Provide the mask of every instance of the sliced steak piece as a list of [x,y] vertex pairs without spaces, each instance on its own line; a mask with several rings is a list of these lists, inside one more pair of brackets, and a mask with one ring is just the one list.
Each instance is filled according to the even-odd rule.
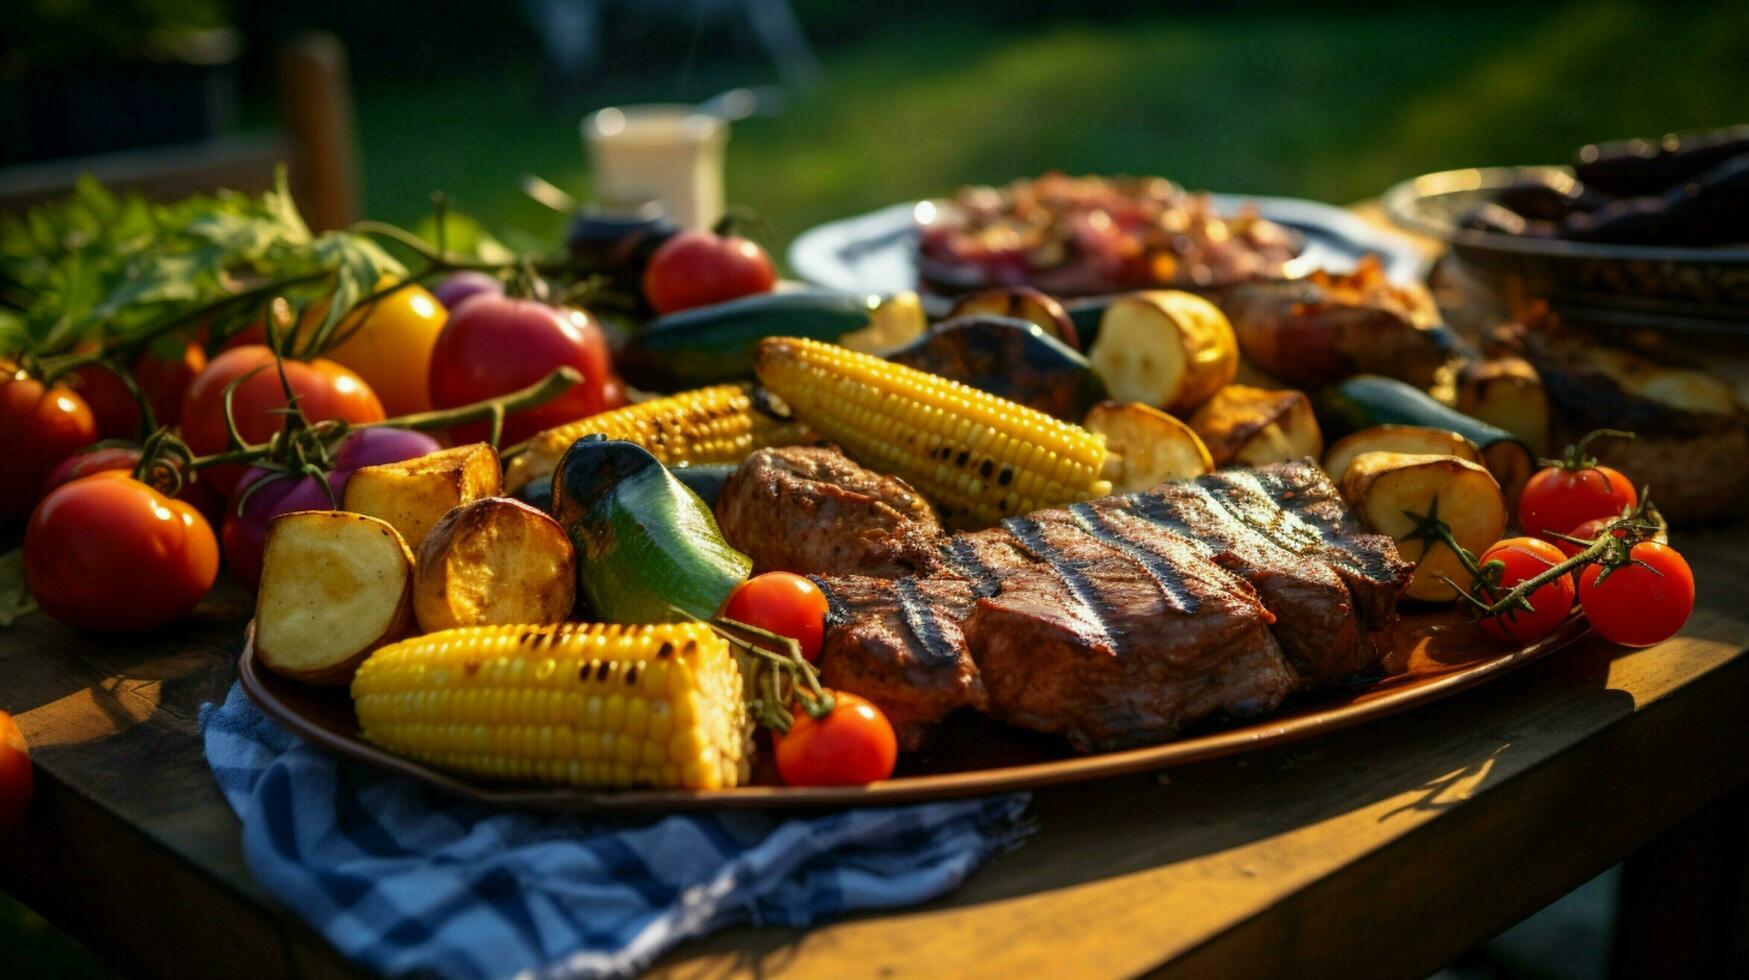
[[727,541],[753,559],[755,571],[785,570],[805,574],[860,574],[892,578],[907,575],[928,575],[940,569],[940,547],[945,534],[927,502],[902,480],[867,470],[830,447],[790,447],[759,450],[744,461],[723,487],[714,513]]
[[1198,478],[1196,482],[1207,489],[1234,518],[1302,559],[1320,561],[1339,575],[1348,589],[1363,627],[1374,632],[1388,629],[1398,621],[1396,603],[1413,574],[1414,566],[1402,560],[1390,538],[1364,531],[1323,472],[1310,462],[1278,463],[1255,469],[1231,469]]
[[[1268,627],[1272,619],[1248,584],[1207,560],[1201,548],[1162,528],[1149,526],[1129,540],[1105,540],[1062,509],[1007,520],[1000,531],[969,535],[983,556],[1003,555],[998,592],[980,598],[962,629],[987,691],[989,715],[1018,726],[1064,735],[1078,750],[1089,751],[1155,743],[1174,736],[1187,726],[1212,717],[1246,717],[1274,709],[1298,684]],[[993,539],[998,532],[1011,538],[1007,546]]]
[[1165,484],[1145,493],[1073,505],[1069,511],[1106,523],[1113,533],[1128,537],[1142,532],[1136,525],[1156,524],[1197,542],[1211,560],[1249,582],[1276,619],[1273,632],[1305,688],[1314,689],[1348,678],[1376,672],[1389,648],[1389,634],[1366,631],[1356,619],[1349,591],[1339,574],[1320,561],[1307,561],[1257,530],[1237,520],[1197,481]]
[[960,626],[976,602],[969,582],[958,578],[885,579],[862,576],[816,577],[829,602],[828,626],[819,664],[824,685],[862,696],[880,707],[894,726],[902,747],[908,750],[920,747],[932,725],[951,711],[961,707],[984,708],[986,696]]

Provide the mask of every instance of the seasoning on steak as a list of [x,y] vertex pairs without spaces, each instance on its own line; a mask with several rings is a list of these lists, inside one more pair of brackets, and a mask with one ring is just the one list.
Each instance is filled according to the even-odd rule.
[[749,457],[726,482],[716,503],[716,518],[727,541],[753,559],[755,571],[783,570],[804,574],[860,574],[889,578],[936,573],[942,567],[939,552],[943,531],[929,504],[903,480],[868,471],[831,447],[790,447],[760,450]]

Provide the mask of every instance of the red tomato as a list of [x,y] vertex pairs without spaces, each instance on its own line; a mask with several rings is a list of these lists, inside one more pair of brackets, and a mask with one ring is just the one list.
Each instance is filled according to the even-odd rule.
[[655,251],[645,271],[643,283],[646,298],[656,311],[664,314],[771,291],[776,283],[775,267],[766,252],[756,243],[737,236],[721,236],[707,231],[689,231],[673,235]]
[[[1607,518],[1594,518],[1583,523],[1566,533],[1570,537],[1591,541],[1596,539],[1614,517]],[[1577,556],[1584,548],[1580,545],[1557,539],[1553,543],[1568,557]],[[1625,536],[1625,531],[1618,530],[1614,536],[1618,538]]]
[[124,381],[106,365],[94,363],[81,366],[70,373],[71,382],[89,407],[96,423],[96,431],[98,439],[127,439],[136,440],[140,437],[138,405]]
[[136,632],[165,626],[189,612],[211,588],[219,568],[217,539],[205,518],[187,503],[169,498],[118,471],[105,471],[65,484],[44,498],[32,515],[25,532],[23,555],[27,582],[40,607],[52,617],[75,628],[104,632]]
[[[536,383],[562,364],[577,368],[584,380],[550,402],[506,417],[501,440],[504,445],[520,442],[540,431],[605,410],[604,387],[611,376],[606,340],[597,323],[584,311],[488,294],[474,297],[452,312],[437,339],[430,360],[429,394],[436,408],[459,407],[518,390]],[[451,433],[458,442],[477,442],[488,438],[489,426],[482,422],[456,427]]]
[[[187,343],[178,358],[159,357],[148,350],[136,357],[129,365],[131,375],[152,407],[155,422],[160,425],[175,425],[179,419],[183,392],[207,364],[206,354],[198,344]],[[73,372],[77,389],[94,413],[99,439],[137,439],[140,435],[140,415],[137,401],[124,380],[105,364],[94,363],[82,366]]]
[[202,347],[198,343],[188,342],[178,357],[161,357],[148,350],[135,359],[131,366],[134,379],[148,399],[159,426],[176,425],[180,420],[184,393],[196,377],[203,372],[209,361]]
[[1606,465],[1572,470],[1564,467],[1546,467],[1531,477],[1521,494],[1518,511],[1520,526],[1527,535],[1548,539],[1550,533],[1565,533],[1591,519],[1617,517],[1637,506],[1638,498],[1633,484],[1620,472]]
[[[140,462],[140,450],[132,447],[109,447],[79,452],[65,459],[52,470],[42,486],[42,495],[46,495],[57,487],[82,477],[105,471],[120,471],[131,474]],[[220,510],[220,502],[205,480],[187,479],[176,498],[192,505],[209,519]]]
[[45,477],[63,459],[96,440],[96,420],[82,397],[61,383],[49,388],[10,365],[0,363],[0,461],[0,519],[0,523],[26,518],[37,501]]
[[815,720],[799,709],[789,732],[774,736],[775,759],[784,783],[797,786],[860,785],[890,777],[897,761],[897,742],[891,723],[879,709],[856,695],[834,691],[835,707],[823,719]]
[[723,613],[726,618],[751,625],[780,636],[792,638],[798,642],[803,656],[808,661],[817,660],[823,641],[828,602],[819,588],[807,577],[787,572],[769,572],[754,577],[738,586],[727,601]]
[[[261,443],[284,426],[284,417],[277,412],[287,404],[271,351],[266,346],[243,346],[224,351],[212,360],[185,392],[181,415],[182,437],[192,451],[202,456],[223,451],[229,443],[224,414],[224,390],[234,379],[250,374],[235,390],[232,405],[239,432],[248,443]],[[377,396],[355,373],[331,361],[319,358],[308,362],[284,361],[286,376],[304,414],[311,422],[339,419],[355,423],[379,421],[386,417]],[[220,494],[228,496],[245,469],[240,466],[229,465],[203,470],[203,475]]]
[[1579,600],[1590,623],[1601,636],[1617,644],[1634,647],[1652,646],[1678,633],[1691,614],[1695,599],[1694,577],[1689,566],[1679,553],[1665,544],[1647,541],[1634,544],[1629,554],[1635,563],[1613,568],[1605,578],[1602,565],[1590,565],[1582,570],[1578,590]]
[[16,723],[9,714],[0,711],[0,836],[16,824],[28,806],[33,793],[33,771],[26,742]]
[[[1571,575],[1564,575],[1539,587],[1528,596],[1533,611],[1510,610],[1500,616],[1484,618],[1481,623],[1482,629],[1499,642],[1510,645],[1526,644],[1552,632],[1566,620],[1572,609],[1575,591]],[[1560,563],[1564,557],[1560,549],[1548,542],[1536,538],[1516,537],[1501,540],[1486,550],[1478,562],[1484,566],[1493,561],[1501,561],[1505,566],[1500,582],[1502,593]]]

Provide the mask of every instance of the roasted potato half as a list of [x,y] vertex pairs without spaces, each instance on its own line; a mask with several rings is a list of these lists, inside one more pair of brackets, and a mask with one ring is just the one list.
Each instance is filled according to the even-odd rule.
[[1042,328],[1047,334],[1077,350],[1081,347],[1074,324],[1062,303],[1035,288],[1024,286],[989,290],[969,295],[957,300],[946,319],[978,314],[1012,317],[1028,321]]
[[1104,401],[1090,410],[1083,421],[1083,428],[1105,436],[1107,448],[1121,457],[1121,476],[1113,481],[1113,493],[1126,493],[1146,490],[1168,481],[1192,478],[1213,471],[1214,465],[1210,452],[1196,432],[1183,422],[1153,407],[1134,402]]
[[1374,426],[1352,433],[1333,444],[1324,455],[1323,468],[1333,481],[1339,482],[1351,462],[1361,454],[1371,452],[1391,452],[1411,454],[1456,456],[1471,462],[1485,465],[1480,449],[1471,441],[1458,433],[1442,429],[1419,426],[1387,424]]
[[1230,384],[1203,404],[1191,417],[1190,426],[1206,445],[1216,466],[1243,465],[1255,466],[1286,460],[1321,456],[1323,449],[1323,439],[1309,399],[1298,390],[1271,390]]
[[388,522],[365,515],[340,511],[298,511],[278,516],[270,522],[264,551],[263,570],[256,603],[254,648],[258,660],[271,671],[311,684],[338,685],[348,684],[355,669],[372,650],[410,634],[413,624],[411,601],[413,557],[399,533]]
[[1088,357],[1114,399],[1139,402],[1177,414],[1188,413],[1233,381],[1238,369],[1238,351],[1231,324],[1216,305],[1197,295],[1175,291],[1149,291],[1128,295],[1113,302],[1101,317],[1098,333]]
[[1413,535],[1417,524],[1409,515],[1428,515],[1437,499],[1437,517],[1451,527],[1455,540],[1477,556],[1502,537],[1507,523],[1507,505],[1498,483],[1485,467],[1457,456],[1372,452],[1356,455],[1339,483],[1339,491],[1367,528],[1395,539],[1403,559],[1417,563],[1415,574],[1405,594],[1412,599],[1442,602],[1458,598],[1446,578],[1468,589],[1471,579],[1456,554],[1440,542],[1430,546]]
[[428,632],[464,626],[547,624],[565,621],[575,604],[576,572],[573,547],[566,533],[550,516],[522,502],[502,497],[488,497],[457,506],[432,527],[417,551],[412,604],[421,631]]
[[431,528],[449,511],[467,502],[500,494],[502,477],[498,455],[488,444],[480,443],[452,448],[396,463],[363,467],[355,471],[348,480],[343,500],[344,510],[384,519],[398,530],[411,548],[418,549]]
[[928,330],[929,321],[919,296],[915,291],[907,290],[895,294],[881,301],[871,312],[869,325],[844,335],[839,340],[840,346],[866,353],[882,354],[911,342]]
[[1521,440],[1539,457],[1548,455],[1551,422],[1549,401],[1540,378],[1528,361],[1515,355],[1503,355],[1467,362],[1458,374],[1456,387],[1458,411],[1510,432]]

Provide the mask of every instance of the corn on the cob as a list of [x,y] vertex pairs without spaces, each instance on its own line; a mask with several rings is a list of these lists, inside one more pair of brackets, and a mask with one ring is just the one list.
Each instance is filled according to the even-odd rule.
[[566,450],[580,437],[597,433],[643,446],[664,464],[736,463],[758,448],[803,442],[809,437],[803,426],[773,417],[759,409],[748,386],[731,384],[693,390],[612,410],[543,431],[531,439],[526,450],[511,459],[505,478],[506,493],[512,493],[534,480],[551,475]]
[[741,671],[729,645],[706,625],[695,623],[636,626],[568,623],[550,626],[469,627],[440,631],[377,649],[359,669],[350,688],[364,737],[388,750],[451,771],[497,779],[592,787],[656,786],[715,790],[747,781],[753,752],[752,723],[743,698]]
[[799,338],[766,338],[758,349],[757,374],[767,388],[784,399],[805,424],[869,467],[904,478],[935,500],[951,523],[961,526],[989,525],[1005,517],[1109,494],[1111,487],[1103,472],[1109,455],[1101,437],[1043,413],[944,378],[830,344]]

